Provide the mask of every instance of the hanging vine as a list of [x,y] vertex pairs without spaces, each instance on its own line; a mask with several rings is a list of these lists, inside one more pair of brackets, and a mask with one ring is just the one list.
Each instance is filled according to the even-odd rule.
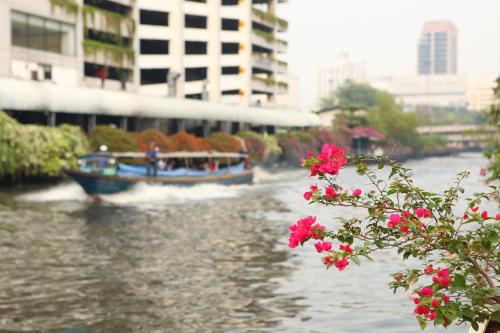
[[62,9],[68,14],[75,15],[75,17],[78,13],[79,6],[78,5],[75,1],[76,0],[49,0],[51,5],[51,9],[52,11],[57,7],[61,8]]

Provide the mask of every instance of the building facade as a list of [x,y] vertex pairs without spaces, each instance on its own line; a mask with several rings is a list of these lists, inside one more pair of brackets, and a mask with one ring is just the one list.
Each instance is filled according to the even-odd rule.
[[446,21],[433,21],[425,23],[418,41],[417,53],[418,75],[432,75],[437,74],[442,75],[457,74],[457,28],[452,22]]
[[422,107],[457,108],[467,109],[474,111],[482,111],[488,109],[494,100],[493,89],[495,85],[495,78],[487,76],[445,75],[415,75],[413,76],[405,76],[383,77],[371,78],[368,80],[369,84],[378,89],[386,91],[393,95],[399,103],[403,104],[406,110],[410,110]]
[[337,89],[348,81],[360,83],[361,82],[365,82],[366,78],[366,72],[364,63],[351,60],[347,52],[341,51],[338,56],[338,59],[336,65],[332,67],[321,67],[317,69],[316,78],[316,92],[317,94],[316,99],[317,103],[316,107],[319,109],[321,106],[321,101],[325,98],[330,97]]
[[276,16],[279,0],[36,0],[0,0],[0,32],[4,37],[0,43],[0,76],[43,81],[48,80],[60,85],[72,85],[138,92],[142,94],[204,100],[248,106],[277,107],[276,101],[278,96],[288,94],[287,64],[283,59],[288,43],[279,37],[287,30],[288,22]]
[[[66,122],[82,125],[88,130],[97,124],[112,123],[125,129],[138,130],[150,127],[170,131],[194,128],[206,133],[208,128],[237,131],[242,126],[291,124],[286,118],[295,119],[294,126],[306,126],[318,120],[310,115],[285,115],[299,108],[295,80],[287,72],[287,63],[283,60],[287,50],[287,42],[281,38],[288,28],[287,21],[276,16],[279,4],[286,0],[17,0],[0,0],[0,33],[4,38],[0,39],[0,80],[3,86],[31,90],[40,104],[23,102],[20,91],[3,91],[0,106],[21,121],[54,124]],[[122,98],[136,104],[121,113],[119,105],[109,105],[104,95],[115,101],[120,100],[114,92],[127,93]],[[73,96],[86,96],[85,100],[66,101],[62,92],[67,91]],[[157,98],[168,98],[167,103]],[[198,104],[196,99],[209,104]],[[288,80],[293,82],[288,90]],[[43,90],[51,94],[43,96]],[[169,105],[169,110],[160,108]],[[206,110],[214,110],[212,115]]]

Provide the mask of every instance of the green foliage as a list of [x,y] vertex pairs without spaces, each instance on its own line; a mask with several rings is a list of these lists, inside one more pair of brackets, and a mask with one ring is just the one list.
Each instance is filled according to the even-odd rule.
[[95,57],[99,52],[103,52],[106,59],[112,59],[112,61],[118,64],[123,65],[126,60],[133,64],[135,55],[133,48],[123,47],[107,43],[86,39],[81,42],[84,48],[84,53],[87,55],[91,55]]
[[[486,117],[488,123],[495,131],[487,149],[485,151],[485,156],[490,160],[488,167],[489,173],[488,180],[493,181],[500,182],[500,102],[495,103],[497,104],[492,105],[489,112]],[[500,76],[496,79],[497,85],[494,89],[494,94],[497,100],[500,101]]]
[[239,152],[241,145],[240,141],[234,136],[230,134],[223,132],[217,132],[210,135],[209,137],[205,139],[210,146],[211,146],[212,150],[220,152]]
[[76,166],[78,156],[87,151],[88,143],[86,136],[78,127],[67,125],[62,125],[56,128],[34,125],[21,125],[1,111],[0,114],[0,178],[8,177],[14,180],[27,177],[36,176],[44,176],[55,177],[61,175],[61,168],[71,168]]
[[90,143],[91,147],[94,151],[98,151],[101,145],[106,145],[109,151],[116,152],[126,152],[131,151],[133,152],[138,150],[138,143],[132,134],[117,128],[105,125],[99,125],[91,132],[90,137]]
[[265,12],[256,8],[252,8],[252,14],[260,18],[261,20],[265,21],[274,25],[278,24],[281,28],[286,29],[288,28],[288,23],[287,21],[267,12]]
[[377,95],[382,92],[378,90],[365,83],[355,83],[348,81],[345,85],[341,86],[337,91],[335,95],[339,108],[347,110],[368,109],[376,106],[378,102]]
[[378,92],[375,97],[375,106],[372,107],[367,114],[367,119],[369,124],[384,134],[386,139],[390,145],[395,145],[408,146],[416,149],[420,147],[419,142],[418,144],[419,136],[417,129],[418,125],[415,112],[404,112],[401,107],[397,104],[392,96],[384,92]]
[[74,15],[77,15],[79,7],[77,3],[73,0],[50,0],[52,11],[55,7],[59,7],[63,9],[66,13]]

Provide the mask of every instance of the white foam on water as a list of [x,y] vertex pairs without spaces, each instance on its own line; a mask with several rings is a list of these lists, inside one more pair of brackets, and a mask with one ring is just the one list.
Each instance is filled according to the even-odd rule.
[[55,186],[47,189],[35,191],[21,195],[15,199],[23,201],[42,202],[63,201],[84,201],[88,200],[88,196],[78,184],[71,182],[73,183],[66,183]]
[[230,186],[213,184],[202,184],[189,187],[155,185],[143,183],[139,183],[127,191],[122,192],[110,195],[100,195],[101,199],[105,202],[121,205],[152,203],[160,203],[174,204],[195,201],[237,197],[242,193],[250,189],[250,185],[234,185]]

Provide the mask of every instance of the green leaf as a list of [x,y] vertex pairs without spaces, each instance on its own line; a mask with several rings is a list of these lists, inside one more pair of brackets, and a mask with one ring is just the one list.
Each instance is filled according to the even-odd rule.
[[361,264],[361,263],[358,257],[357,256],[353,256],[349,258],[358,266],[362,265]]
[[496,310],[491,316],[491,319],[495,321],[500,322],[500,310]]
[[465,278],[463,275],[459,274],[455,274],[454,279],[454,280],[453,284],[457,287],[465,287],[466,283]]
[[421,329],[424,330],[427,326],[427,324],[425,320],[420,318],[418,318],[418,321]]

